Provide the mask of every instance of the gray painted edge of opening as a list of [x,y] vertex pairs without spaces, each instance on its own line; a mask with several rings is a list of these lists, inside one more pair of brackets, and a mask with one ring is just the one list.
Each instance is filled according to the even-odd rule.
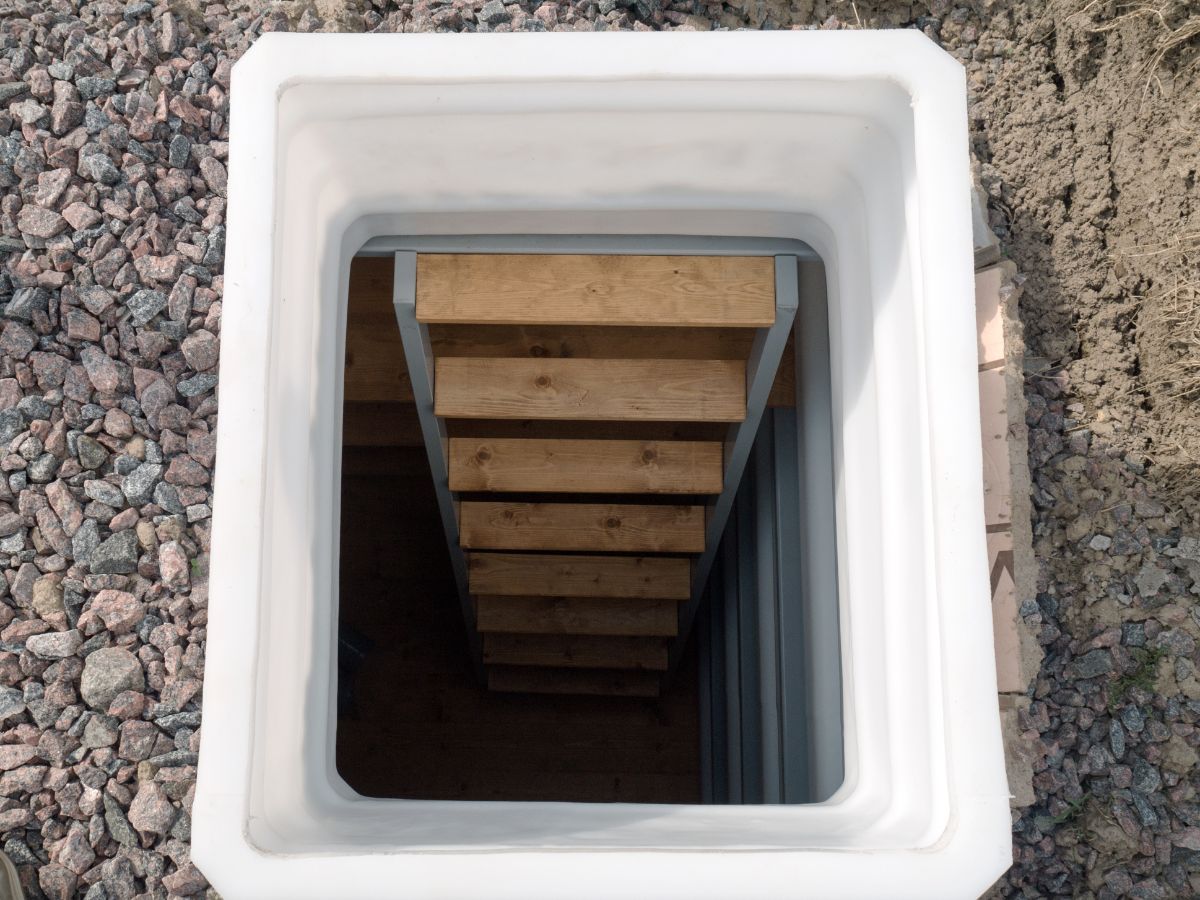
[[805,242],[793,239],[725,236],[653,235],[493,235],[385,236],[371,239],[355,254],[362,256],[389,256],[398,251],[434,253],[499,253],[522,254],[557,253],[600,254],[747,256],[793,255],[801,262],[821,262],[819,255]]

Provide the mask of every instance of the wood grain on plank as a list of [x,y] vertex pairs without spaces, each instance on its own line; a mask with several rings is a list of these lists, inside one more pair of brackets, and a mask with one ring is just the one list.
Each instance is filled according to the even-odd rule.
[[665,553],[701,553],[704,549],[705,527],[704,507],[697,505],[664,505],[494,502],[464,501],[460,509],[460,537],[463,548],[482,550],[533,550]]
[[435,411],[438,416],[464,418],[650,421],[688,421],[738,422],[746,418],[745,362],[734,360],[639,360],[442,358],[436,361],[435,388]]
[[774,321],[774,260],[770,257],[732,257],[530,254],[419,254],[417,258],[417,319],[423,322],[526,324],[653,325],[767,327]]
[[[728,360],[747,360],[756,333],[754,329],[732,328],[561,326],[525,326],[436,324],[429,327],[434,353],[437,357],[518,358],[659,359]],[[771,407],[790,407],[795,405],[795,357],[793,332],[789,337],[768,401]]]
[[500,692],[569,694],[657,697],[660,689],[660,676],[653,672],[576,669],[543,669],[530,667],[498,666],[487,666],[488,686],[490,690]]
[[474,597],[478,631],[483,633],[560,634],[672,637],[678,633],[678,602],[670,599],[590,598],[567,598],[524,596],[483,596]]
[[[480,325],[434,324],[428,329],[435,357],[624,358],[693,359],[747,359],[756,331],[747,328],[558,326],[550,325]],[[412,402],[411,386],[393,306],[393,260],[389,257],[356,257],[351,261],[346,336],[346,370],[344,387],[346,402]],[[772,406],[792,406],[795,402],[794,339],[791,335],[768,402]]]
[[522,634],[489,633],[483,636],[483,659],[485,664],[585,668],[666,670],[668,665],[668,647],[666,639],[658,638],[617,636]]
[[471,594],[482,595],[615,598],[659,598],[685,600],[690,597],[690,562],[687,558],[473,552],[468,555],[468,577]]
[[516,491],[539,492],[710,494],[722,491],[723,445],[716,442],[666,442],[621,440],[521,439],[492,439],[452,438],[448,441],[451,491]]

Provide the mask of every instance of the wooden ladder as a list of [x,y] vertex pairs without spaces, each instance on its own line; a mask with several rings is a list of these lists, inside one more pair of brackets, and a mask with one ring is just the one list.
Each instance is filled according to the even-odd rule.
[[475,664],[493,691],[654,696],[683,651],[751,445],[789,339],[797,302],[797,259],[792,256],[699,256],[514,253],[404,253],[395,253],[394,304]]

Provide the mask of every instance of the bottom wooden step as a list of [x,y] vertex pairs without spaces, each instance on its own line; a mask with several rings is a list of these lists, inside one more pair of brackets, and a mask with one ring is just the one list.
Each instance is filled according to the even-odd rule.
[[660,677],[657,673],[645,671],[617,671],[598,669],[579,669],[514,666],[488,666],[487,672],[489,690],[500,692],[555,694],[575,694],[650,697],[659,696]]
[[666,639],[645,637],[491,633],[483,636],[483,662],[489,665],[502,665],[664,671],[668,668],[668,647]]
[[676,636],[678,625],[678,602],[673,600],[634,598],[623,598],[490,596],[484,595],[474,597],[477,629],[482,633],[494,632],[524,634],[538,634],[671,637]]

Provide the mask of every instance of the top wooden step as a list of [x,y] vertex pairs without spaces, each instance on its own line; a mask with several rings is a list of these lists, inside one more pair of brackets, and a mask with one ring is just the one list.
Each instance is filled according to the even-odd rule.
[[[756,330],[744,328],[645,326],[487,325],[442,323],[430,325],[429,332],[434,357],[730,359],[748,359]],[[349,275],[349,308],[346,324],[344,397],[347,404],[382,404],[413,403],[413,395],[393,306],[394,258],[357,256],[351,261]],[[793,339],[790,335],[784,361],[778,370],[768,406],[795,406]],[[388,427],[380,427],[373,417],[376,412],[391,422],[399,413],[385,408],[368,411],[365,420],[357,442],[394,443]]]
[[418,321],[431,323],[542,324],[739,327],[769,327],[775,319],[774,260],[770,257],[501,254],[421,254],[417,255],[416,312]]

